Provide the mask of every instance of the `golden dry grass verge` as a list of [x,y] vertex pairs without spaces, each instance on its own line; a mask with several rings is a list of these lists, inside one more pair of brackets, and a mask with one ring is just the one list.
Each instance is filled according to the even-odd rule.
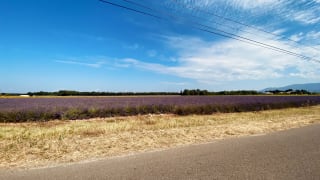
[[91,159],[101,158],[138,152],[169,148],[188,144],[208,142],[217,139],[266,133],[293,128],[301,127],[306,125],[320,122],[320,106],[312,106],[314,107],[292,108],[287,109],[253,112],[205,115],[175,116],[177,115],[150,115],[126,117],[102,118],[97,118],[89,120],[56,121],[23,123],[0,123],[0,168],[4,169],[11,168],[30,168]]

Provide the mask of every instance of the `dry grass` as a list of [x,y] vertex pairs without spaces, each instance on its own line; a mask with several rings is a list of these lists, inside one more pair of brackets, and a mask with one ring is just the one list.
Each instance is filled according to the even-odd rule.
[[0,168],[8,168],[19,167],[26,168],[57,164],[58,163],[79,161],[87,159],[92,159],[125,154],[150,150],[160,149],[195,143],[199,143],[229,137],[234,137],[254,134],[265,133],[299,127],[314,123],[320,122],[320,106],[297,108],[256,112],[204,115],[183,116],[167,115],[153,115],[126,117],[109,118],[75,121],[55,121],[32,123],[22,123],[18,124],[10,123],[4,123],[0,124]]

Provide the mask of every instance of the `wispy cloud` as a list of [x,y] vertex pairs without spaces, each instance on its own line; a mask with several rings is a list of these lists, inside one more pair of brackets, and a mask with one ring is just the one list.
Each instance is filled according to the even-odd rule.
[[158,54],[156,50],[149,50],[148,52],[147,50],[147,55],[150,57],[154,57],[158,55],[156,54]]
[[[305,1],[307,0],[299,1],[271,0],[254,0],[256,1],[248,0],[239,0],[219,1],[197,0],[198,1],[187,0],[183,0],[182,3],[188,6],[195,7],[216,13],[222,16],[226,15],[230,18],[234,18],[237,20],[245,14],[244,18],[241,18],[241,20],[249,21],[253,21],[260,15],[264,15],[268,13],[269,17],[273,16],[278,18],[279,23],[281,23],[281,19],[286,19],[286,20],[299,22],[305,24],[315,24],[320,22],[320,16],[319,18],[320,10],[320,5],[319,0],[315,0]],[[229,11],[236,11],[233,13]]]
[[184,86],[190,84],[186,82],[174,82],[164,81],[160,83],[162,84],[169,85],[180,86]]
[[315,24],[320,22],[320,18],[319,16],[320,10],[317,11],[313,9],[309,9],[309,10],[302,11],[298,10],[293,10],[289,13],[287,13],[287,18],[291,20],[294,20],[300,22],[304,24]]
[[[151,71],[195,80],[199,82],[215,84],[224,81],[251,80],[264,80],[290,77],[320,80],[320,64],[315,62],[304,60],[293,56],[287,55],[294,53],[299,54],[317,59],[320,59],[320,51],[317,51],[316,40],[320,39],[320,33],[312,28],[302,28],[313,24],[320,23],[320,9],[319,0],[304,1],[260,0],[255,1],[247,0],[213,1],[205,0],[183,0],[171,2],[179,2],[189,6],[179,9],[179,3],[172,3],[170,7],[178,8],[176,10],[190,16],[194,20],[202,19],[201,23],[207,28],[226,30],[237,37],[241,36],[252,39],[257,42],[261,42],[290,52],[285,54],[268,49],[254,46],[232,39],[226,39],[210,40],[204,39],[194,36],[161,36],[167,46],[173,49],[177,55],[173,58],[174,62],[169,65],[161,62],[153,63],[147,62],[142,59],[128,58],[119,61],[119,66],[127,68],[132,67]],[[208,13],[200,12],[201,8],[207,12],[210,11],[221,16],[216,16],[216,20],[223,23],[220,25],[212,23]],[[303,42],[309,41],[307,46],[313,46],[311,48],[292,41]],[[274,22],[268,21],[270,18],[275,20]],[[233,26],[226,29],[226,25]],[[235,21],[229,21],[226,19],[232,19]],[[297,32],[298,28],[302,32]],[[148,57],[152,57],[152,52]],[[196,11],[193,7],[197,7]],[[293,23],[299,25],[291,25]],[[237,21],[241,23],[234,23]]]
[[[272,0],[258,0],[254,1],[248,0],[232,0],[230,4],[239,8],[241,8],[247,11],[253,12],[257,14],[264,13],[267,11],[267,13],[291,21],[295,21],[299,22],[303,24],[315,24],[320,22],[320,18],[319,16],[320,10],[319,1],[315,0],[307,1],[294,1]],[[256,14],[253,14],[253,18],[254,16]]]
[[85,33],[81,32],[68,31],[58,30],[52,30],[50,31],[53,35],[62,37],[67,38],[76,38],[81,40],[85,40],[101,42],[107,40],[108,38],[98,35]]
[[306,37],[309,39],[315,40],[319,40],[320,38],[320,31],[310,31],[307,35],[306,33]]
[[320,37],[320,31],[312,31],[314,30],[307,32],[301,32],[291,35],[290,39],[297,41],[304,45],[313,47],[314,49],[318,49],[320,52],[320,45],[319,41]]
[[82,62],[77,61],[63,60],[55,60],[55,62],[60,63],[66,64],[77,65],[90,67],[94,68],[98,68],[102,67],[105,63],[106,62],[100,61],[92,63]]
[[[151,63],[147,63],[142,60],[132,59],[123,59],[122,62],[128,67],[132,67],[144,69],[155,72],[196,80],[199,82],[208,83],[208,82],[215,83],[223,81],[248,80],[261,80],[274,79],[284,77],[296,77],[314,79],[320,79],[320,64],[303,60],[289,55],[258,47],[234,40],[226,40],[218,42],[212,42],[203,40],[199,38],[183,36],[173,37],[167,36],[167,45],[173,48],[179,52],[176,65],[170,66],[163,64]],[[297,53],[313,57],[320,57],[320,53],[314,49],[303,47],[295,48],[291,46],[291,42],[275,40],[273,38],[259,39],[259,41]]]
[[294,34],[289,37],[290,40],[291,38],[291,40],[299,42],[300,41],[304,38],[304,33],[300,32],[301,33]]
[[142,46],[137,43],[135,43],[133,44],[127,44],[122,46],[126,49],[135,50],[136,50],[143,47],[140,47]]
[[230,0],[229,3],[234,6],[248,10],[249,9],[264,8],[268,8],[273,7],[279,4],[281,2],[278,0],[254,0],[256,1],[248,0]]

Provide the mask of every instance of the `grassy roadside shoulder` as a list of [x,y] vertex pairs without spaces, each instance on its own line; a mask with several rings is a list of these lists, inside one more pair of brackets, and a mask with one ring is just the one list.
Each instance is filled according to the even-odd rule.
[[202,115],[177,116],[175,115],[149,115],[125,117],[104,118],[87,120],[57,121],[22,123],[0,123],[0,168],[27,168],[51,165],[62,163],[79,161],[145,151],[167,148],[196,143],[206,142],[217,139],[265,133],[299,127],[314,123],[320,123],[320,106],[311,106],[313,107],[294,108],[254,112]]

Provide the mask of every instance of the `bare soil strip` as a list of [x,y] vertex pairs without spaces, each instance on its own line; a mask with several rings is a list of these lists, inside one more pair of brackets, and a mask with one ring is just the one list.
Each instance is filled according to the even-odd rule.
[[11,168],[31,168],[94,159],[126,154],[167,148],[190,144],[207,142],[212,140],[225,138],[268,133],[276,131],[305,126],[311,124],[320,122],[320,106],[315,106],[311,107],[295,108],[255,112],[203,115],[178,116],[174,115],[150,115],[126,117],[105,118],[86,120],[58,121],[23,123],[0,123],[0,168],[4,169]]

